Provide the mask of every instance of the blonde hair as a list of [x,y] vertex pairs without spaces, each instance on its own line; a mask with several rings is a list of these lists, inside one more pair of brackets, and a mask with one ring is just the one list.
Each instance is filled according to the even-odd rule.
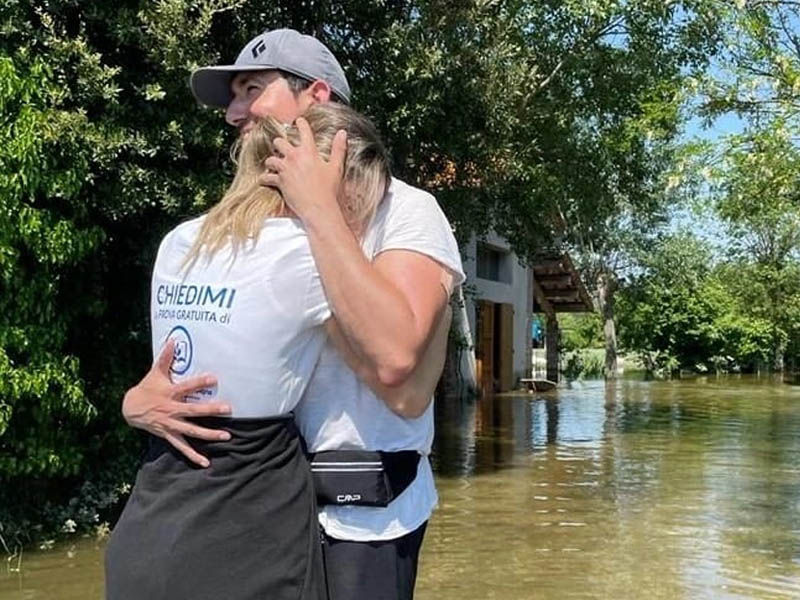
[[[283,125],[269,116],[259,121],[246,135],[239,139],[232,150],[237,168],[233,181],[222,198],[207,214],[196,239],[184,261],[184,266],[189,270],[201,255],[205,254],[209,259],[230,242],[235,256],[241,245],[248,241],[257,242],[265,218],[286,215],[287,207],[278,190],[260,185],[259,178],[265,171],[264,160],[274,154],[274,139],[281,137],[296,145],[300,144],[299,130],[293,125]],[[388,186],[391,176],[388,154],[376,128],[369,119],[345,105],[334,103],[313,105],[303,116],[310,125],[318,151],[324,159],[329,160],[332,141],[337,131],[344,129],[347,133],[347,150],[344,164],[342,210],[348,225],[359,237],[373,215]]]

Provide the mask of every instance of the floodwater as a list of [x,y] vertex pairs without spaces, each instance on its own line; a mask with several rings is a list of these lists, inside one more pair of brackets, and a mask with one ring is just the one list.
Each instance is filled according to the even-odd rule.
[[[800,598],[800,389],[772,379],[744,377],[710,377],[669,382],[620,381],[610,387],[601,382],[579,383],[546,396],[521,395],[438,403],[434,459],[441,505],[431,520],[423,549],[416,597],[422,600],[519,599],[769,599]],[[4,600],[84,600],[102,597],[102,543],[83,540],[47,551],[25,554],[18,573],[16,561],[1,566],[0,597]]]

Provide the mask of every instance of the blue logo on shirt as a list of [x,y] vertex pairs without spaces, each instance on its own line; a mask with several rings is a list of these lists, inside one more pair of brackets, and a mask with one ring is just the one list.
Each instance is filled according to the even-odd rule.
[[183,375],[188,371],[192,363],[193,347],[191,338],[187,330],[182,326],[175,326],[166,337],[174,339],[175,343],[172,363],[170,368],[171,372],[177,375]]

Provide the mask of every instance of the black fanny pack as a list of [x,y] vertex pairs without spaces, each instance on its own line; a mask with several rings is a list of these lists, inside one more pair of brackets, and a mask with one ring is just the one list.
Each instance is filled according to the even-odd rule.
[[383,452],[379,451],[344,450],[317,452],[309,456],[318,505],[351,505],[385,507],[405,490],[416,477],[420,454],[415,451]]

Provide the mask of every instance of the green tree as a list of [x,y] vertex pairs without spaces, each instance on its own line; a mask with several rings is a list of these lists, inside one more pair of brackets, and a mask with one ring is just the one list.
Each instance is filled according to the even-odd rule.
[[[662,179],[673,158],[673,142],[682,122],[683,86],[692,72],[703,68],[720,40],[715,2],[528,2],[513,16],[520,22],[517,67],[506,67],[502,76],[532,79],[533,90],[519,93],[518,107],[509,109],[507,137],[513,140],[496,188],[484,188],[500,202],[492,216],[495,227],[510,239],[520,255],[533,257],[555,245],[573,250],[604,322],[607,376],[616,373],[616,344],[614,300],[621,275],[631,268],[631,248],[641,247],[665,221],[671,198]],[[521,89],[521,85],[505,85],[504,89]]]
[[158,70],[157,62],[133,42],[138,34],[136,6],[59,2],[47,4],[14,1],[2,5],[0,48],[0,208],[4,216],[0,230],[2,284],[0,334],[0,519],[7,532],[24,519],[19,512],[47,510],[45,502],[66,503],[84,477],[100,478],[99,471],[130,467],[139,449],[134,437],[119,424],[118,409],[121,391],[146,364],[146,270],[167,215],[176,218],[205,186],[202,168],[194,178],[187,175],[198,167],[190,164],[185,147],[193,135],[200,137],[201,114],[183,132],[177,98],[166,97],[184,86]]
[[621,291],[619,309],[621,339],[624,347],[638,355],[648,370],[668,374],[682,369],[693,370],[756,369],[767,360],[771,343],[771,326],[769,321],[752,313],[749,309],[748,297],[741,293],[743,279],[739,264],[718,263],[711,246],[686,232],[663,237],[653,250],[640,258],[641,269]]
[[769,324],[771,340],[768,351],[773,369],[782,370],[786,351],[799,345],[795,333],[798,245],[800,241],[800,181],[797,174],[799,154],[796,141],[800,126],[800,38],[797,33],[800,16],[800,3],[775,0],[738,2],[722,15],[726,42],[713,68],[700,78],[700,113],[710,122],[723,114],[734,114],[744,123],[744,131],[702,146],[700,164],[708,183],[700,196],[712,206],[728,237],[731,273],[724,275],[728,286],[738,298],[746,299],[743,314]]
[[739,280],[747,283],[740,288],[740,295],[750,300],[751,314],[771,323],[773,369],[782,370],[789,336],[797,317],[795,297],[798,289],[798,253],[800,249],[800,151],[794,143],[791,130],[781,119],[729,138],[725,144],[716,192],[716,212],[726,226],[731,242],[729,252],[740,261]]
[[[356,90],[370,91],[362,78],[391,79],[380,74],[391,66],[399,47],[370,46],[371,39],[391,38],[393,28],[413,20],[410,2],[293,2],[265,3],[236,0],[72,1],[11,0],[0,5],[0,211],[0,265],[3,313],[0,317],[0,523],[7,538],[24,529],[26,520],[40,521],[64,514],[52,507],[86,501],[92,504],[81,524],[92,524],[96,511],[114,501],[117,484],[129,480],[141,446],[118,414],[123,391],[143,374],[150,363],[148,309],[149,273],[160,237],[180,220],[203,210],[218,198],[230,174],[227,152],[235,134],[223,125],[219,112],[198,108],[185,83],[196,65],[232,60],[245,41],[266,28],[290,26],[320,34],[346,61]],[[86,492],[85,480],[99,484]]]
[[666,237],[649,253],[641,257],[642,270],[626,288],[620,299],[621,338],[625,346],[637,352],[648,370],[665,370],[669,372],[684,367],[691,368],[719,352],[712,325],[718,313],[704,292],[711,267],[712,254],[709,248],[688,233],[671,237]]
[[800,113],[800,38],[797,33],[800,20],[800,4],[794,1],[774,0],[760,0],[756,2],[737,0],[728,10],[720,12],[721,26],[726,35],[725,50],[719,57],[715,69],[706,72],[702,78],[703,101],[701,105],[701,113],[712,119],[721,114],[732,112],[745,118],[755,114],[767,114],[778,117],[796,119]]
[[577,314],[568,313],[559,317],[560,345],[564,351],[571,351],[585,349],[596,349],[603,348],[604,343],[603,334],[602,319],[597,313]]

